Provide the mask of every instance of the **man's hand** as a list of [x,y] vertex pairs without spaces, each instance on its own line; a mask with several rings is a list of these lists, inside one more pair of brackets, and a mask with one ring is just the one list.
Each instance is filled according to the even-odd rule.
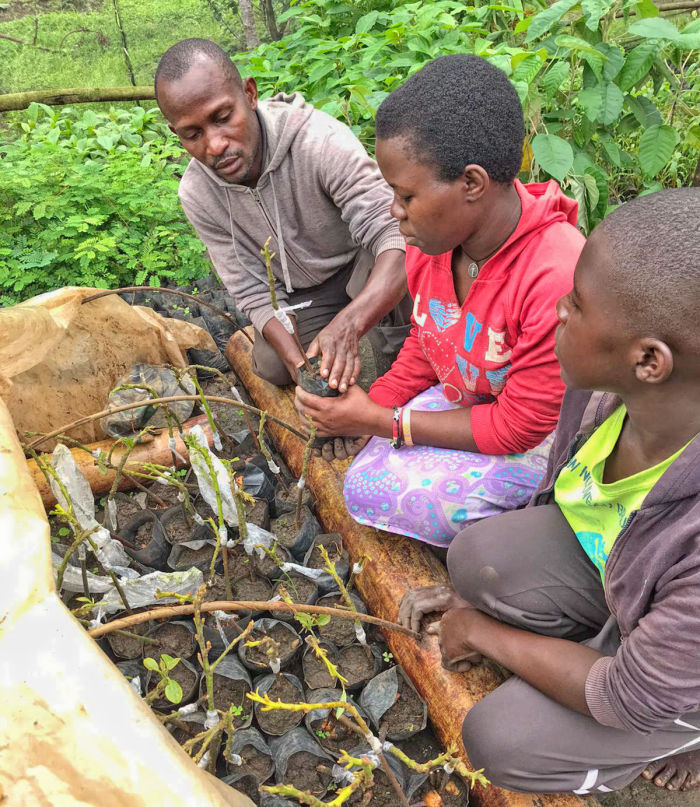
[[376,433],[378,423],[382,415],[387,415],[391,423],[391,412],[374,403],[362,389],[353,385],[343,394],[337,397],[320,397],[307,392],[297,386],[295,394],[295,406],[301,417],[310,416],[320,437],[343,436],[357,437]]
[[427,633],[438,636],[442,659],[442,666],[450,672],[467,672],[475,663],[479,663],[482,659],[482,655],[469,644],[469,637],[473,624],[490,618],[471,606],[454,608],[445,613],[440,622],[430,626]]
[[312,341],[307,351],[308,358],[321,354],[321,363],[320,372],[322,377],[329,378],[329,386],[343,393],[356,382],[361,370],[361,363],[359,345],[359,335],[357,326],[345,311],[341,311]]
[[444,612],[451,609],[464,607],[468,605],[449,585],[436,585],[418,588],[408,592],[403,598],[400,605],[398,616],[399,623],[405,628],[409,628],[415,632],[419,632],[422,618],[427,614],[435,612]]

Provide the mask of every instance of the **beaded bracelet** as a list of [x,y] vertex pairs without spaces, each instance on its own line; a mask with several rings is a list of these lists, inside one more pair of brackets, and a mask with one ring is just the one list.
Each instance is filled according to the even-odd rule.
[[393,408],[392,433],[392,438],[390,441],[391,446],[395,449],[399,449],[403,444],[403,436],[401,428],[401,421],[403,409],[395,406]]

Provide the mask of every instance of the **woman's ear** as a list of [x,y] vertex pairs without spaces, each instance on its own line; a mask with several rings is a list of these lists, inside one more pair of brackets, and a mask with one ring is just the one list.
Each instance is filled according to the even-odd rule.
[[465,166],[462,177],[464,184],[465,195],[467,201],[472,202],[476,201],[483,197],[489,186],[491,181],[489,176],[483,167],[477,164],[469,164]]
[[672,373],[674,362],[672,351],[666,343],[658,339],[646,337],[637,341],[634,348],[635,354],[635,375],[639,382],[657,384],[666,381]]

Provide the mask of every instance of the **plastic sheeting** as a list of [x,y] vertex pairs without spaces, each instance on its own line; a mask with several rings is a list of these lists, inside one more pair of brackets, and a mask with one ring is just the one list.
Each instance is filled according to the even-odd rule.
[[[215,343],[207,332],[186,321],[164,318],[146,307],[130,306],[117,295],[110,295],[83,305],[82,301],[100,289],[64,288],[31,299],[10,308],[0,309],[0,397],[5,401],[20,437],[27,431],[47,432],[82,415],[99,411],[105,407],[109,392],[135,363],[168,364],[181,368],[187,366],[186,348],[216,349]],[[85,443],[101,439],[106,436],[98,422],[92,422],[75,429],[70,436]],[[41,449],[51,450],[54,443],[47,443]]]

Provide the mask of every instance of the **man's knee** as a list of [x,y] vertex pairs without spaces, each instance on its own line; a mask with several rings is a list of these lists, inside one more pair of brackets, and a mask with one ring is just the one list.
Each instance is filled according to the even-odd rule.
[[473,605],[477,607],[483,604],[483,594],[491,589],[493,581],[493,576],[497,574],[491,562],[487,544],[480,540],[480,527],[481,521],[459,532],[451,542],[448,550],[446,563],[449,571],[450,579],[458,594]]
[[277,386],[290,385],[293,381],[284,363],[274,349],[265,341],[263,337],[256,332],[254,345],[252,355],[252,371],[259,377],[268,382]]

